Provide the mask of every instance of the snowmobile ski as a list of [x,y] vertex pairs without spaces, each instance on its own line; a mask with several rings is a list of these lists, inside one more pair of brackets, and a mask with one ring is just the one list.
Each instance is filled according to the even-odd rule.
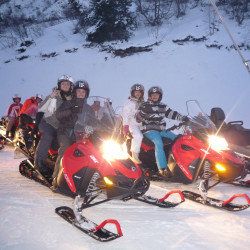
[[[218,199],[207,197],[205,200],[200,194],[190,191],[182,191],[183,194],[185,198],[201,204],[217,208],[222,209],[229,211],[240,211],[248,208],[249,206],[250,208],[250,198],[245,194],[238,194],[234,195],[229,199],[225,201],[223,201]],[[231,203],[236,197],[242,197],[246,198],[247,202],[248,203],[244,205]]]
[[[95,239],[99,241],[104,242],[110,241],[120,237],[123,236],[121,228],[119,223],[117,220],[109,219],[104,221],[99,225],[98,225],[85,217],[81,216],[81,217],[80,221],[76,219],[76,217],[72,209],[68,207],[64,206],[55,209],[55,211],[58,215],[71,224],[86,234]],[[117,229],[117,234],[114,233],[104,228],[104,226],[108,223],[110,223],[115,225]]]
[[235,186],[245,187],[250,188],[250,180],[246,181],[237,181],[229,183],[230,184],[234,185]]
[[[158,206],[163,208],[167,208],[174,207],[185,201],[185,200],[184,196],[180,190],[173,190],[166,194],[163,198],[159,199],[155,198],[150,196],[144,195],[140,197],[135,198],[136,200],[147,203],[149,204]],[[179,194],[181,198],[181,200],[180,202],[176,202],[164,201],[171,195],[176,193]]]

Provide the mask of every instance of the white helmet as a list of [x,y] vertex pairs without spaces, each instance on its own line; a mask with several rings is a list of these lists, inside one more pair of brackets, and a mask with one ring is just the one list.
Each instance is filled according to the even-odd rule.
[[13,101],[17,98],[19,98],[21,102],[21,96],[18,94],[14,94],[12,97]]
[[72,87],[74,85],[74,81],[72,77],[66,74],[63,75],[59,77],[57,82],[58,84],[58,88],[60,91],[60,83],[65,81],[70,83]]
[[40,98],[42,101],[43,99],[43,95],[39,94],[36,94],[35,99]]

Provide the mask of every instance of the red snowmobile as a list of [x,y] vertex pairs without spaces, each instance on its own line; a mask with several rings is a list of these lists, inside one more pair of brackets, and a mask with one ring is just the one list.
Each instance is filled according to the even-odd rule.
[[[78,141],[67,149],[61,161],[61,166],[57,180],[58,188],[61,193],[69,196],[75,199],[73,209],[64,206],[56,208],[56,213],[88,235],[100,241],[109,241],[121,236],[122,234],[119,223],[114,220],[107,220],[98,226],[81,215],[82,210],[89,207],[115,199],[126,201],[130,199],[134,199],[154,205],[162,207],[172,207],[180,204],[164,200],[172,193],[178,193],[181,197],[181,202],[185,200],[181,192],[177,190],[169,193],[162,199],[158,199],[144,195],[148,189],[150,184],[149,180],[137,165],[132,162],[127,153],[121,146],[119,129],[121,121],[120,117],[116,116],[108,99],[98,98],[101,103],[100,108],[95,114],[95,116],[83,121],[79,118],[75,125],[74,132]],[[47,186],[51,186],[51,180],[50,176],[43,176],[38,170],[34,168],[32,154],[26,153],[31,151],[20,147],[20,140],[16,143],[26,154],[29,159],[22,162],[19,167],[21,174],[36,180]],[[106,223],[114,223],[117,227],[118,233],[113,233],[103,228]],[[87,102],[89,103],[98,97],[90,97]]]
[[[168,161],[168,166],[173,177],[163,179],[157,175],[158,169],[155,161],[154,144],[149,140],[144,138],[141,146],[141,150],[139,157],[142,162],[142,167],[147,175],[153,180],[158,180],[178,182],[188,184],[195,183],[199,176],[201,180],[199,187],[202,197],[206,200],[206,194],[208,189],[211,188],[221,182],[230,183],[245,186],[249,186],[249,182],[239,182],[247,175],[249,166],[240,159],[232,150],[228,149],[226,140],[223,138],[216,135],[217,130],[214,124],[202,110],[198,102],[196,101],[187,101],[187,107],[190,120],[188,123],[182,123],[169,129],[171,130],[183,127],[184,133],[178,136],[175,141],[163,138],[164,147]],[[191,199],[196,199],[192,193],[188,191],[183,191],[185,197]],[[216,179],[215,183],[209,187],[209,180]],[[234,210],[240,210],[237,206]]]

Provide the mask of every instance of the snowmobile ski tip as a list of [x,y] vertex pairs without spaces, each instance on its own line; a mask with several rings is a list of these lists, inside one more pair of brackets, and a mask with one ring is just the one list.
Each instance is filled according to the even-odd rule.
[[[95,239],[99,241],[104,242],[110,241],[120,237],[123,236],[121,228],[119,222],[116,220],[111,219],[103,221],[99,226],[95,223],[89,220],[85,217],[81,216],[81,220],[79,221],[78,222],[73,211],[71,208],[64,206],[55,209],[55,211],[58,215],[71,224],[86,234]],[[109,223],[113,224],[116,226],[117,230],[117,234],[110,231],[104,228],[104,226]]]

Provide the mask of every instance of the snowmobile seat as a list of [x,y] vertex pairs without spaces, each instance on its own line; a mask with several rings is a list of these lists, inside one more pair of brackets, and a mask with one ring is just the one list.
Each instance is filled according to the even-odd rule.
[[250,129],[247,129],[242,126],[244,122],[240,121],[235,121],[233,122],[229,122],[224,130],[222,130],[223,135],[225,136],[228,141],[234,144],[242,146],[249,146],[250,144]]
[[[247,129],[242,126],[243,125],[243,121],[236,121],[228,122],[227,124],[224,122],[225,118],[225,114],[223,110],[220,108],[216,107],[211,109],[211,119],[215,124],[218,129],[220,126],[221,128],[220,132],[220,134],[221,132],[228,142],[236,145],[245,146],[250,145],[250,129]],[[221,124],[223,124],[222,127]]]
[[220,108],[219,107],[215,107],[211,109],[211,112],[210,117],[213,122],[216,126],[218,129],[221,125],[225,124],[225,115],[224,111]]

